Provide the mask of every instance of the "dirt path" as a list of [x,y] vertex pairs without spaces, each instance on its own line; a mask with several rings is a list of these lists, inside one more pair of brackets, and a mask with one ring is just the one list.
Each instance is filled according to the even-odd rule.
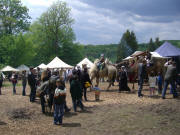
[[[83,102],[86,107],[86,111],[83,112],[79,111],[75,114],[72,110],[70,113],[66,113],[64,119],[64,126],[53,126],[53,117],[44,115],[41,112],[41,108],[38,100],[34,103],[29,103],[29,96],[21,97],[21,92],[22,87],[17,87],[17,95],[12,95],[12,88],[10,87],[3,88],[2,93],[4,94],[0,96],[0,135],[31,135],[29,134],[38,135],[57,135],[61,134],[68,135],[100,135],[98,134],[107,135],[147,135],[151,134],[156,135],[180,135],[180,99],[172,99],[172,95],[167,95],[168,99],[164,100],[160,98],[147,98],[148,93],[146,85],[143,92],[146,96],[142,98],[138,98],[136,91],[129,93],[118,93],[117,90],[117,86],[111,90],[107,92],[103,90],[101,93],[101,101],[97,102],[94,101],[94,92],[88,92],[88,102]],[[72,107],[71,99],[69,93],[68,95],[67,102],[69,107]],[[101,83],[100,88],[106,88],[108,84],[104,83]],[[29,92],[29,88],[27,88],[27,95]]]

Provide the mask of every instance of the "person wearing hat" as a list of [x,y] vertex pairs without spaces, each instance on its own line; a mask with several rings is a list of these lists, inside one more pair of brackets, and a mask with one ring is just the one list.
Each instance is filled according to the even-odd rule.
[[36,89],[36,82],[37,84],[36,80],[35,71],[33,67],[30,68],[30,73],[28,75],[28,83],[30,87],[31,90],[30,95],[30,102],[34,102],[35,101]]
[[176,63],[173,61],[171,65],[165,65],[167,68],[167,70],[165,74],[164,83],[164,87],[162,93],[162,99],[165,99],[166,91],[169,84],[171,84],[171,88],[173,96],[173,98],[177,98],[178,96],[176,89],[175,83],[177,76]]

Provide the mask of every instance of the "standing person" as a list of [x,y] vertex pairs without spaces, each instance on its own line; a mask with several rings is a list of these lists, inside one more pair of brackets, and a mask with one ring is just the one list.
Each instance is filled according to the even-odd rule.
[[143,85],[145,74],[145,61],[141,58],[139,59],[138,70],[138,87],[139,85],[138,93],[138,97],[143,97],[142,91]]
[[46,96],[49,89],[49,84],[48,79],[49,81],[48,74],[47,70],[44,70],[41,75],[41,79],[42,83],[38,89],[43,91],[42,93],[41,91],[40,97],[41,105],[42,113],[46,114],[45,113],[45,102],[46,104],[45,96]]
[[41,81],[44,82],[49,80],[48,71],[46,70],[44,70],[41,75]]
[[[72,109],[69,109],[67,105],[66,100],[65,101],[64,106],[65,112],[68,112]],[[63,86],[64,87],[66,88],[65,82],[64,78],[61,77],[60,79],[61,83]]]
[[80,82],[78,80],[78,76],[77,75],[73,75],[72,80],[70,87],[70,91],[72,99],[74,112],[78,111],[77,110],[77,105],[79,105],[82,111],[84,108],[84,107],[81,100],[82,98],[82,90],[80,84]]
[[67,73],[65,69],[63,74],[64,78],[64,82],[67,82]]
[[81,83],[81,75],[82,75],[80,66],[77,66],[77,71],[78,79]]
[[64,109],[66,94],[66,89],[63,85],[63,83],[59,78],[56,82],[56,84],[57,88],[55,89],[54,98],[54,123],[56,126],[58,122],[61,126],[62,125],[64,113]]
[[47,81],[43,82],[40,86],[40,87],[37,88],[38,93],[39,91],[40,102],[41,100],[41,105],[42,113],[46,114],[45,113],[45,102],[46,104],[45,97],[43,97],[47,95],[47,92],[49,88],[49,81]]
[[0,72],[0,96],[2,94],[1,91],[3,80],[3,75],[1,71]]
[[26,71],[25,69],[22,73],[22,84],[23,88],[22,95],[25,96],[26,94],[26,90],[25,92],[27,81],[27,76]]
[[155,77],[153,70],[150,74],[149,79],[149,83],[150,97],[151,97],[155,95],[156,79],[156,75]]
[[11,81],[13,85],[13,94],[16,94],[16,86],[18,77],[16,73],[17,72],[13,72],[11,77]]
[[170,90],[172,90],[173,98],[177,98],[178,96],[177,91],[176,93],[175,81],[177,77],[176,63],[174,62],[173,61],[171,65],[164,65],[167,66],[167,70],[165,74],[164,85],[164,86],[162,94],[162,99],[165,99],[166,91],[169,84],[171,84],[172,89]]
[[85,84],[88,83],[92,84],[88,73],[87,71],[89,70],[85,67],[83,72],[82,73],[82,80],[81,78],[82,82],[82,85],[84,96],[85,101],[88,101],[87,98],[86,94],[87,90],[87,88]]
[[51,71],[48,67],[47,70],[48,78],[52,77],[51,76]]
[[121,70],[119,73],[119,81],[120,79],[119,84],[119,92],[122,91],[130,91],[130,88],[128,86],[127,76],[127,72],[124,65],[123,67],[122,65]]
[[28,75],[28,83],[30,87],[31,90],[30,95],[30,102],[34,102],[35,101],[36,89],[36,82],[35,75],[35,71],[31,66],[30,71],[30,73]]
[[37,86],[40,86],[41,78],[41,71],[39,67],[37,67]]
[[160,72],[159,71],[157,78],[158,91],[158,94],[162,94],[162,76]]

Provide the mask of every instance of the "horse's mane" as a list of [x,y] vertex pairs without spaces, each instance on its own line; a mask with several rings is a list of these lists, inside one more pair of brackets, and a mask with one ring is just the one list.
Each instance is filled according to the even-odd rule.
[[99,59],[95,59],[94,62],[94,64],[97,64],[99,61]]

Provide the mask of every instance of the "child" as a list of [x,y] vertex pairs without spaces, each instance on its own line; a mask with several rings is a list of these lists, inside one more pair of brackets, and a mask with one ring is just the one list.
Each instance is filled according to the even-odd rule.
[[54,124],[57,125],[58,121],[60,125],[62,125],[62,121],[64,113],[64,109],[66,94],[66,89],[63,84],[63,83],[59,78],[56,82],[56,85],[57,87],[54,94]]
[[150,98],[153,94],[154,97],[155,91],[156,81],[156,77],[154,76],[154,72],[153,71],[150,73],[149,80],[150,94]]
[[162,92],[162,76],[160,72],[159,71],[157,78],[158,91],[158,94],[161,94]]
[[100,93],[100,87],[99,89],[97,85],[96,84],[94,88],[93,88],[95,91],[95,100],[98,101],[99,101]]

